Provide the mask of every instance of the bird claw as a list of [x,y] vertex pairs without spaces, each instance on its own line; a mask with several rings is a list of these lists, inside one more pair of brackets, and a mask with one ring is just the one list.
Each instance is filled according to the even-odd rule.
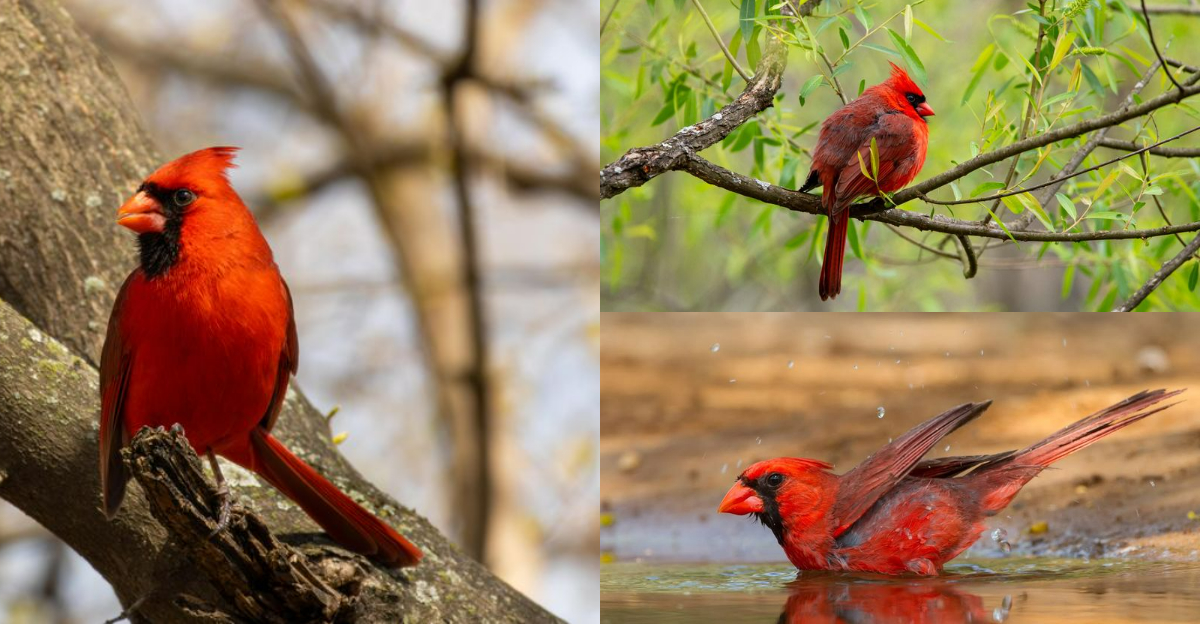
[[208,536],[209,540],[214,538],[228,527],[230,522],[232,501],[231,500],[231,493],[227,483],[223,482],[218,484],[216,493],[219,507],[217,523],[215,527]]

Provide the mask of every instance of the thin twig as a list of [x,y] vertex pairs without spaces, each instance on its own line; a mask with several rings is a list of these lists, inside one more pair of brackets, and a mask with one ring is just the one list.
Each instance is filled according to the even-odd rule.
[[[938,215],[931,217],[911,211],[894,208],[879,197],[870,201],[852,205],[849,209],[849,216],[862,220],[870,220],[919,230],[1004,240],[1050,242],[1077,242],[1103,240],[1145,239],[1185,232],[1200,231],[1200,221],[1148,229],[1105,230],[1088,232],[1055,232],[1024,230],[1004,231],[994,223],[984,226],[975,221],[966,221]],[[784,188],[729,171],[692,153],[675,168],[712,185],[766,203],[780,206],[796,212],[825,216],[825,212],[817,196]]]
[[1167,262],[1141,287],[1125,302],[1112,311],[1116,312],[1129,312],[1136,308],[1166,279],[1189,259],[1200,250],[1200,233],[1175,256]]
[[[1187,158],[1200,157],[1200,148],[1175,148],[1153,147],[1146,152],[1152,155],[1171,158],[1178,157]],[[1125,150],[1129,151],[1140,150],[1146,146],[1129,141],[1125,141],[1105,138],[1098,142],[1099,146],[1108,148]]]
[[959,243],[959,247],[963,264],[963,275],[965,279],[971,279],[977,274],[977,257],[969,238],[965,235],[958,234],[953,237]]
[[1167,77],[1181,92],[1184,88],[1175,78],[1166,64],[1156,42],[1148,11],[1144,0],[1141,0],[1141,7],[1146,24],[1150,42],[1155,54],[1162,65],[1163,71]]
[[[722,52],[735,70],[746,82],[750,82],[752,78],[740,65],[734,56],[727,47],[722,37],[707,13],[699,1],[700,0],[692,0],[693,4],[700,13],[711,34],[717,42]],[[750,45],[747,40],[746,45]]]
[[927,203],[941,205],[958,205],[976,203],[1007,197],[1019,195],[1050,186],[1075,177],[1086,174],[1117,162],[1148,151],[1153,148],[1178,139],[1200,130],[1200,126],[1198,126],[1153,144],[1128,153],[1086,169],[1081,170],[1066,176],[1028,187],[985,197],[945,201],[922,198]]
[[1200,7],[1192,6],[1153,6],[1145,7],[1143,4],[1143,8],[1147,13],[1156,14],[1174,14],[1181,15],[1200,16]]

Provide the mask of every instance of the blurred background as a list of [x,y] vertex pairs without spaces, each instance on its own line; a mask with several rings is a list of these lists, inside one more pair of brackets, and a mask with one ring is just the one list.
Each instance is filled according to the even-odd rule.
[[[338,410],[330,423],[344,453],[369,480],[420,513],[509,583],[571,622],[598,621],[598,274],[597,190],[598,6],[575,0],[499,0],[437,3],[397,0],[255,2],[251,0],[200,2],[67,0],[71,15],[115,65],[165,160],[211,144],[241,146],[231,181],[259,220],[294,296],[302,356],[298,385],[321,410]],[[121,611],[108,585],[82,561],[14,509],[0,504],[0,622],[99,622]],[[130,269],[137,262],[130,236]]]
[[[863,253],[847,245],[842,295],[833,302],[821,302],[816,294],[827,220],[729,193],[681,172],[671,172],[601,203],[602,297],[604,311],[1049,311],[1108,310],[1125,299],[1196,235],[1080,244],[1008,243],[994,238],[979,259],[977,277],[965,279],[954,239],[943,234],[852,220]],[[1013,142],[1033,94],[1029,72],[1041,20],[1070,35],[1061,64],[1048,74],[1033,135],[1116,110],[1155,59],[1137,1],[1000,0],[991,2],[822,0],[806,23],[826,58],[801,46],[808,40],[799,24],[788,37],[788,63],[772,106],[699,155],[734,172],[795,190],[804,182],[822,121],[843,104],[829,84],[811,81],[833,73],[848,99],[889,76],[888,61],[907,66],[887,28],[914,50],[927,78],[913,72],[937,115],[929,119],[928,157],[917,183],[976,156]],[[789,23],[763,13],[781,2],[659,2],[615,2],[601,34],[601,160],[607,165],[632,148],[653,145],[708,117],[738,96],[746,84],[731,68],[697,3],[744,70],[751,73],[771,31]],[[1200,161],[1194,158],[1158,158],[1124,160],[1130,169],[1104,190],[1099,185],[1118,165],[1077,177],[1060,189],[1072,213],[1053,195],[1040,203],[1059,232],[1078,222],[1080,230],[1142,228],[1200,221]],[[1108,138],[1152,142],[1197,126],[1196,115],[1186,102],[1112,128]],[[1187,43],[1200,26],[1197,14],[1153,14],[1154,35],[1164,56],[1200,66],[1200,51]],[[1150,297],[1145,309],[1196,310],[1197,262],[1188,262]],[[1080,140],[1056,143],[1047,153],[1029,152],[1019,159],[1015,181],[1041,182],[1060,169],[1083,144]],[[987,219],[989,209],[1008,224],[1033,214],[999,202],[937,207],[914,200],[903,209],[965,220]],[[1011,159],[974,172],[929,196],[942,201],[982,195],[1004,183]],[[1150,78],[1140,96],[1144,101],[1176,88],[1159,72]],[[1080,170],[1119,156],[1123,152],[1103,147],[1088,155]],[[1157,0],[1148,4],[1187,11],[1190,0]],[[1196,149],[1195,134],[1169,145]],[[1042,68],[1057,40],[1052,37],[1043,49]],[[758,20],[741,22],[746,7]]]
[[[786,562],[770,530],[744,517],[716,514],[716,506],[741,472],[756,461],[778,457],[805,457],[828,461],[842,474],[913,426],[958,404],[991,399],[995,402],[983,416],[945,439],[927,457],[989,453],[1025,447],[1066,425],[1144,389],[1189,387],[1180,403],[1059,462],[1032,481],[1003,513],[988,520],[988,530],[1005,529],[1014,555],[1089,557],[1122,556],[1195,561],[1200,545],[1200,423],[1200,355],[1186,337],[1200,330],[1200,316],[1129,316],[1073,314],[685,314],[605,313],[601,339],[601,465],[602,551],[606,562]],[[1001,545],[984,536],[965,556],[1004,556]]]

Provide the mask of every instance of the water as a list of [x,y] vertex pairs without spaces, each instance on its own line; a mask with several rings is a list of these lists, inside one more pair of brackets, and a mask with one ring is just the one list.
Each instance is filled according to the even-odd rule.
[[738,622],[787,623],[903,624],[976,622],[1065,623],[1192,622],[1200,611],[1200,565],[1143,561],[1012,558],[951,562],[941,577],[925,578],[805,572],[800,578],[790,565],[672,564],[617,563],[601,566],[602,623],[692,622],[730,624]]

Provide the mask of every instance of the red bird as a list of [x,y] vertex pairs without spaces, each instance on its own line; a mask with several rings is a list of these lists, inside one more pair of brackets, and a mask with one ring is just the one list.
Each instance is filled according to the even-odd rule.
[[157,169],[120,209],[118,223],[137,233],[141,264],[125,280],[112,310],[101,362],[100,469],[105,513],[111,518],[119,509],[129,477],[118,452],[140,428],[181,426],[193,448],[210,459],[223,499],[218,531],[228,522],[228,492],[214,454],[220,455],[260,475],[296,503],[341,545],[390,566],[414,566],[423,556],[419,549],[312,469],[270,434],[298,363],[298,346],[291,297],[256,222],[225,176],[237,148],[217,147],[190,153]]
[[985,411],[990,402],[960,405],[915,427],[843,475],[833,475],[829,464],[811,459],[781,458],[759,462],[747,468],[721,502],[718,512],[753,516],[772,530],[791,562],[800,570],[847,570],[888,574],[938,575],[944,564],[971,546],[985,529],[984,519],[1004,509],[1022,487],[1050,464],[1168,406],[1146,409],[1183,391],[1145,391],[1066,427],[1026,449],[990,455],[940,458],[918,461],[936,442]]
[[[858,198],[897,191],[912,181],[924,164],[928,140],[928,128],[924,118],[935,114],[920,89],[901,68],[891,63],[892,73],[888,80],[865,90],[862,95],[834,113],[823,122],[809,175],[801,191],[806,192],[818,186],[823,187],[822,204],[830,219],[819,288],[821,299],[835,298],[841,291],[841,277],[849,217],[845,210]],[[871,139],[876,141],[878,160],[877,182],[863,174],[872,170]]]

